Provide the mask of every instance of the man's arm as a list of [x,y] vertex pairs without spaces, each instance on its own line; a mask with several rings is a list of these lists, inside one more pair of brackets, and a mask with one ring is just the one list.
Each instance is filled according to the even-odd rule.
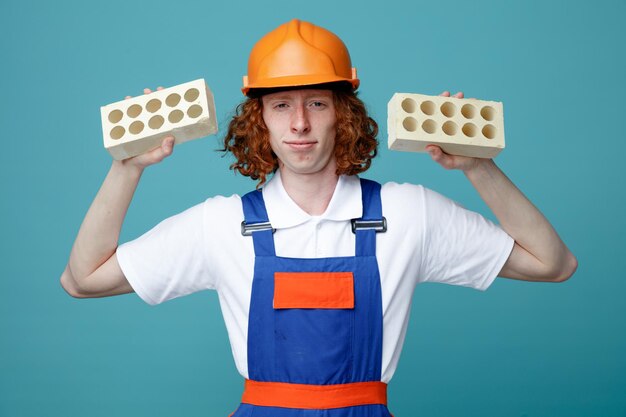
[[[561,282],[572,276],[577,267],[577,260],[562,241],[553,227],[545,217],[505,175],[492,160],[449,155],[443,152],[439,147],[432,145],[426,148],[433,159],[445,168],[462,170],[499,221],[500,225],[515,241],[514,247],[499,276],[530,281],[542,281]],[[455,97],[462,98],[462,93],[457,93]],[[450,96],[447,92],[442,95]]]
[[161,147],[142,155],[122,161],[114,161],[110,170],[83,221],[71,251],[69,261],[61,277],[61,284],[68,294],[80,298],[102,297],[128,293],[133,291],[120,267],[115,254],[123,221],[144,169],[148,166],[159,162],[172,153],[174,138],[170,136],[163,140]]

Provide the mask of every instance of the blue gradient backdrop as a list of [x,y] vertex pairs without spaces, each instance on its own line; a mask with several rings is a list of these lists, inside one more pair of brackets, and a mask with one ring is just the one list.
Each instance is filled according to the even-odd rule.
[[64,293],[58,282],[79,225],[111,162],[101,143],[99,107],[157,85],[170,86],[204,76],[214,90],[221,134],[177,147],[173,157],[145,172],[123,229],[122,241],[136,237],[164,218],[216,194],[243,193],[254,183],[227,170],[231,160],[216,152],[224,127],[241,97],[239,90],[251,46],[261,35],[295,16],[336,32],[348,46],[362,82],[361,96],[380,125],[381,153],[367,176],[378,180],[421,183],[491,217],[462,174],[443,170],[423,154],[396,153],[386,150],[386,103],[395,91],[437,94],[443,90],[465,91],[468,96],[505,102],[507,147],[496,162],[552,221],[581,264],[574,278],[563,284],[534,284],[499,279],[487,293],[447,286],[423,285],[416,292],[410,327],[399,369],[390,387],[391,410],[397,416],[626,416],[626,289],[624,152],[626,5],[625,1],[445,1],[274,1],[236,2],[159,1],[55,2],[4,0],[0,4],[0,113],[3,141],[0,157],[0,204],[2,275],[0,282],[0,417],[82,416],[227,416],[237,405],[243,383],[235,369],[215,293],[200,293],[152,308],[133,295],[93,300],[74,300]]

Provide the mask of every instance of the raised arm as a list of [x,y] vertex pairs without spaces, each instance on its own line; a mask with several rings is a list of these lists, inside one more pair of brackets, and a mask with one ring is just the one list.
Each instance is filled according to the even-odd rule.
[[[439,147],[432,145],[426,148],[433,159],[445,168],[462,170],[497,218],[501,226],[515,241],[514,247],[499,276],[530,281],[543,281],[560,282],[569,278],[577,269],[577,260],[564,243],[548,220],[505,175],[492,160],[449,155],[443,152]],[[454,96],[462,99],[462,93],[458,93]]]
[[61,277],[61,284],[68,294],[78,298],[101,297],[133,292],[119,265],[115,254],[123,221],[144,169],[148,166],[159,162],[171,154],[173,150],[174,138],[170,136],[163,140],[161,147],[142,155],[122,161],[114,161],[100,189],[90,207],[79,230],[70,254],[69,261]]

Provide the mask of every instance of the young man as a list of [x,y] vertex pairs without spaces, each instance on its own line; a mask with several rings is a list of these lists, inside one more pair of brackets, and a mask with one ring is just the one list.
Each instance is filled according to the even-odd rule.
[[166,138],[160,148],[124,161],[114,162],[80,229],[60,283],[74,297],[99,297],[134,292],[152,305],[203,289],[217,289],[237,368],[246,380],[242,403],[234,416],[390,416],[386,406],[386,385],[396,369],[405,334],[413,291],[418,282],[442,282],[484,289],[498,276],[534,281],[563,281],[573,274],[577,262],[546,219],[490,160],[447,155],[434,145],[428,149],[433,159],[448,169],[461,169],[501,223],[501,228],[436,193],[417,185],[388,183],[382,186],[355,176],[368,168],[375,154],[377,127],[354,92],[359,83],[344,44],[332,33],[308,23],[294,20],[270,32],[256,44],[251,54],[243,90],[247,97],[230,124],[224,147],[238,158],[232,168],[258,181],[263,188],[243,196],[215,197],[161,223],[147,234],[118,248],[118,237],[127,208],[144,169],[172,154],[173,138]]

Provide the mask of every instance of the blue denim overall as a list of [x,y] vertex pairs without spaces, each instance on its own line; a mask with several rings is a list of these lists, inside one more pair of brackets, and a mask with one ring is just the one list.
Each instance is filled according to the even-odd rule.
[[[253,191],[242,197],[245,221],[241,228],[247,227],[252,236],[255,254],[255,264],[250,305],[248,335],[248,365],[249,379],[246,383],[264,386],[277,387],[297,388],[279,395],[279,400],[257,393],[258,402],[247,395],[248,384],[240,406],[232,416],[277,417],[355,417],[359,416],[378,417],[390,417],[386,404],[386,385],[381,383],[382,331],[382,305],[380,279],[376,255],[376,230],[370,225],[383,223],[379,183],[361,179],[363,217],[352,222],[356,237],[355,256],[345,257],[304,259],[277,257],[272,233],[261,191]],[[275,274],[294,272],[295,278],[300,273],[353,273],[353,308],[297,308],[274,308]],[[367,398],[346,405],[339,402],[339,406],[325,404],[322,409],[308,404],[299,406],[291,392],[319,395],[319,390],[335,389],[334,396],[342,399],[342,389],[373,385],[384,392],[384,400]]]

